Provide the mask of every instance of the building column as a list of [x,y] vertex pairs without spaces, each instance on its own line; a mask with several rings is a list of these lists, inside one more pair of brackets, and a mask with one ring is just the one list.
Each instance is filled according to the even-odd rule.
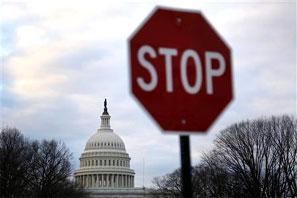
[[96,187],[95,186],[96,179],[94,174],[92,174],[92,188]]
[[96,186],[97,180],[95,179],[97,179],[95,174],[93,175],[94,177],[94,179],[93,188],[97,187]]
[[99,189],[100,185],[100,174],[97,175],[98,179],[98,185],[97,185]]
[[107,186],[108,185],[107,187],[109,188],[110,186],[110,174],[107,174],[108,180]]
[[88,188],[88,175],[85,175],[85,187]]
[[87,177],[88,176],[84,175],[84,186],[86,189],[87,185]]
[[86,188],[90,187],[89,186],[89,176],[88,175],[84,176],[86,177]]
[[104,182],[104,187],[108,186],[107,185],[107,175],[105,174],[103,174]]
[[111,182],[112,184],[111,178],[111,174],[108,174],[109,184],[108,182],[109,186],[107,187],[111,187]]
[[131,176],[127,175],[127,187],[130,188],[130,177]]
[[84,176],[86,177],[86,188],[88,188],[88,182],[89,184],[88,179],[88,175]]
[[111,187],[114,188],[114,174],[111,174]]
[[119,183],[117,182],[119,182],[118,178],[118,174],[116,174],[115,177],[116,177],[115,186],[117,189],[119,187]]
[[125,189],[127,184],[126,180],[126,178],[127,180],[126,175],[124,175],[124,187]]
[[126,175],[123,175],[123,186],[125,189],[126,185]]
[[99,174],[96,174],[96,179],[97,177],[96,183],[96,187],[99,188]]
[[92,185],[92,175],[89,175],[89,186],[91,189]]
[[100,174],[100,186],[102,189],[103,185],[103,174]]
[[126,183],[125,187],[128,187],[128,175],[125,175],[125,185]]
[[91,185],[91,175],[88,175],[88,186],[90,189]]

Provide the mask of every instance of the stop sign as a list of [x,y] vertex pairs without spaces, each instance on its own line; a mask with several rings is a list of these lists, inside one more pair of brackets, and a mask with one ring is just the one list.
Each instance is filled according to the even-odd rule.
[[132,93],[139,101],[164,131],[189,132],[205,132],[233,98],[232,83],[231,58],[231,50],[200,12],[192,12],[181,10],[174,10],[160,7],[155,9],[151,15],[144,22],[129,39],[129,43],[131,82]]

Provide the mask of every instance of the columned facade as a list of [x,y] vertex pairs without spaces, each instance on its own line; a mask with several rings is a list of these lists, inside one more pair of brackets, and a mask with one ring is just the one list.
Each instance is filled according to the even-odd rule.
[[81,187],[86,188],[133,188],[134,186],[134,175],[116,174],[111,173],[109,174],[88,174],[76,176],[76,180],[78,184],[79,183]]
[[105,99],[104,106],[104,110],[101,116],[100,115],[101,121],[100,127],[95,134],[90,137],[80,158],[80,167],[75,173],[75,177],[76,181],[79,185],[85,189],[95,190],[118,189],[130,189],[134,188],[134,177],[135,173],[130,167],[130,157],[126,151],[124,143],[122,139],[116,134],[113,131],[110,127],[110,116],[107,110],[107,103]]

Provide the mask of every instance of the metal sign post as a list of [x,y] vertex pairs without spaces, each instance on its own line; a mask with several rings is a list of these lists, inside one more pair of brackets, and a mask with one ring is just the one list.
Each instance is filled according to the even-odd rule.
[[182,190],[182,194],[183,198],[192,198],[192,189],[191,170],[191,164],[190,153],[189,136],[185,135],[181,135],[180,138],[180,144],[181,162],[181,174]]

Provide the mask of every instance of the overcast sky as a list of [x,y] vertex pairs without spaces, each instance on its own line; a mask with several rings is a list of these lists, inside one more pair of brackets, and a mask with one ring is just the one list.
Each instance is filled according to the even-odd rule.
[[144,165],[145,185],[150,187],[152,178],[172,171],[180,166],[178,135],[164,135],[129,93],[127,39],[156,5],[200,10],[232,48],[235,99],[209,131],[207,135],[191,135],[192,165],[198,164],[202,153],[211,149],[213,140],[220,130],[238,121],[266,116],[286,114],[296,115],[296,1],[210,1],[206,3],[197,0],[191,1],[100,1],[74,0],[70,1],[54,0],[45,1],[35,0],[20,1],[2,0],[0,8],[1,22],[1,82],[0,86],[1,100],[1,126],[17,127],[27,136],[38,139],[51,138],[64,141],[73,153],[74,168],[78,168],[79,157],[84,148],[86,142],[99,126],[99,117],[103,110],[103,100],[107,97],[112,128],[124,141],[131,158],[131,167],[136,171],[136,186],[143,186],[143,161]]

